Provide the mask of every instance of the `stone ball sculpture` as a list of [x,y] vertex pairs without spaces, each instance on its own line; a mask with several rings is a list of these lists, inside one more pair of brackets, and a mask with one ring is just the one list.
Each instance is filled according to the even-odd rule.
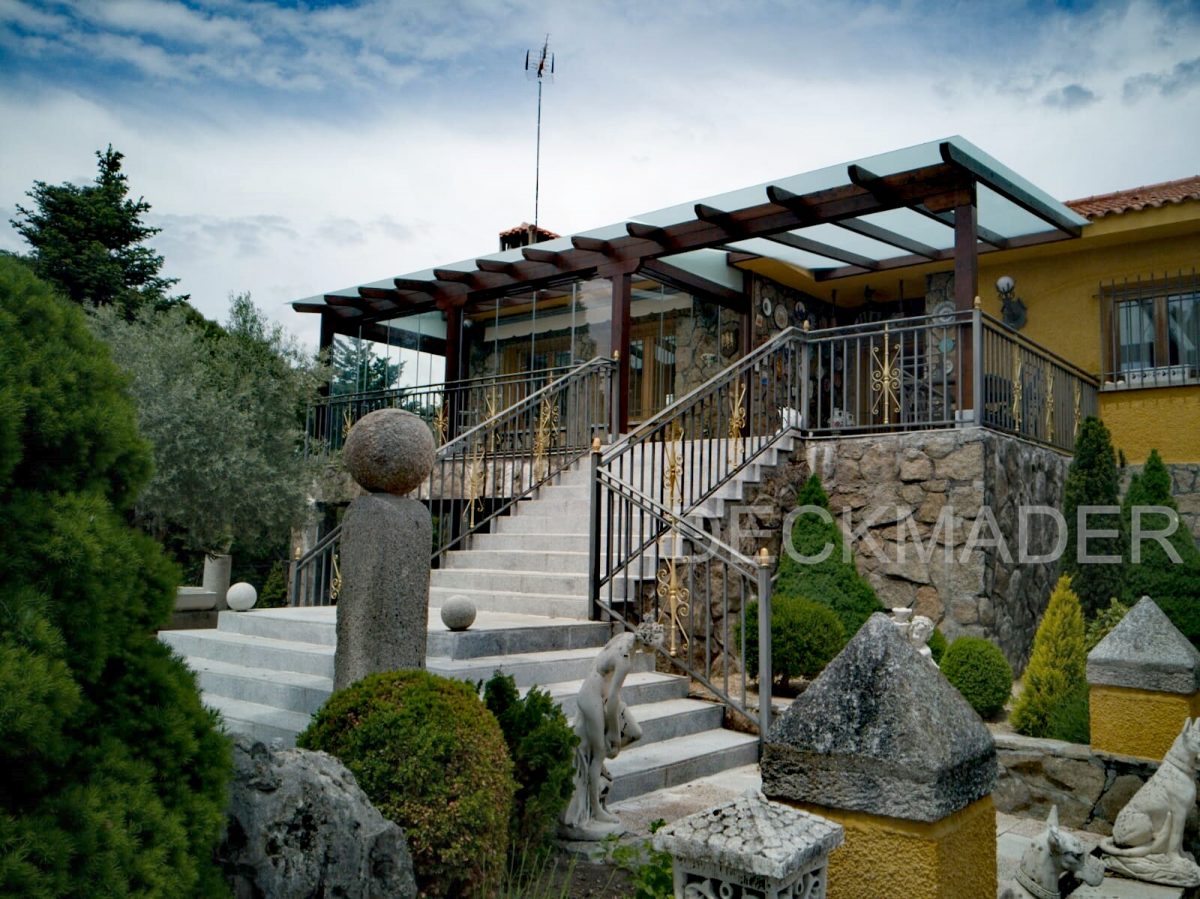
[[404,496],[422,483],[432,470],[435,457],[434,437],[427,424],[416,414],[403,410],[390,408],[373,411],[354,424],[344,444],[343,456],[348,472],[366,491]]
[[239,582],[230,586],[226,598],[227,605],[234,611],[243,612],[252,609],[256,603],[258,597],[256,589],[250,584],[246,582]]
[[469,628],[475,621],[477,612],[474,603],[464,596],[455,594],[444,602],[441,609],[441,618],[446,627],[452,631],[463,631]]

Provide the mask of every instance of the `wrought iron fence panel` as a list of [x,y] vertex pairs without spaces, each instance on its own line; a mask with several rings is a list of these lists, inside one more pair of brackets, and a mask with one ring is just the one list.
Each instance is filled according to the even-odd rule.
[[341,588],[340,555],[340,525],[326,534],[309,550],[292,563],[289,590],[289,605],[305,607],[335,605]]

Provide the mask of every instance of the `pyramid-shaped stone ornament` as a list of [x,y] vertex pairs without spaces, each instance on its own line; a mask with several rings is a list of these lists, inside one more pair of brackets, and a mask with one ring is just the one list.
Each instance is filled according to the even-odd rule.
[[996,751],[991,733],[960,693],[898,631],[889,617],[879,613],[873,615],[825,670],[777,721],[768,734],[761,764],[764,794],[770,798],[924,822],[936,822],[991,794],[997,779]]
[[1200,689],[1200,653],[1147,595],[1142,598],[1087,656],[1087,679],[1089,684],[1189,695]]

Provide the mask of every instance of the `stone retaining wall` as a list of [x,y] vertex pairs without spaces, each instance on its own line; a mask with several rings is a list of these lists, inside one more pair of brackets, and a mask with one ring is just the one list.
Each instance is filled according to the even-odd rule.
[[[1178,504],[1182,526],[1187,526],[1200,546],[1200,463],[1176,463],[1165,465],[1172,479],[1172,492]],[[1134,473],[1141,473],[1143,465],[1129,465],[1123,470],[1122,491],[1123,496]]]
[[[1115,817],[1137,791],[1157,771],[1158,763],[1096,750],[1089,746],[1008,734],[994,734],[1001,774],[993,797],[998,811],[1044,820],[1052,805],[1058,805],[1061,824],[1070,827],[1110,836]],[[1187,841],[1193,850],[1200,849],[1200,834],[1194,808],[1188,822]]]
[[[828,493],[832,511],[849,524],[856,563],[886,606],[906,606],[935,620],[949,640],[962,635],[984,636],[997,643],[1018,673],[1027,662],[1038,620],[1046,604],[1057,573],[1057,562],[1018,563],[1018,508],[1033,504],[1060,508],[1069,458],[1046,448],[980,428],[810,440],[750,492],[739,512],[738,531],[726,520],[726,533],[746,553],[765,545],[778,554],[781,521],[795,506],[796,493],[810,471],[817,471]],[[1028,517],[1028,548],[1035,555],[1051,551],[1056,533],[1051,518]],[[981,538],[969,552],[967,546],[972,533]],[[1005,537],[1006,548],[996,545],[996,535]]]

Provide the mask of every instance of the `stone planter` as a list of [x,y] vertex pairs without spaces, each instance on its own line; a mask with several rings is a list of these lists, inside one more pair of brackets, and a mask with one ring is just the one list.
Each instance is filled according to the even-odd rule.
[[227,554],[207,555],[203,567],[202,585],[203,589],[214,593],[217,599],[215,608],[219,610],[228,609],[226,598],[231,579],[231,556]]
[[217,607],[217,594],[203,587],[189,586],[178,587],[175,605],[175,611],[180,612],[205,611],[212,610]]

